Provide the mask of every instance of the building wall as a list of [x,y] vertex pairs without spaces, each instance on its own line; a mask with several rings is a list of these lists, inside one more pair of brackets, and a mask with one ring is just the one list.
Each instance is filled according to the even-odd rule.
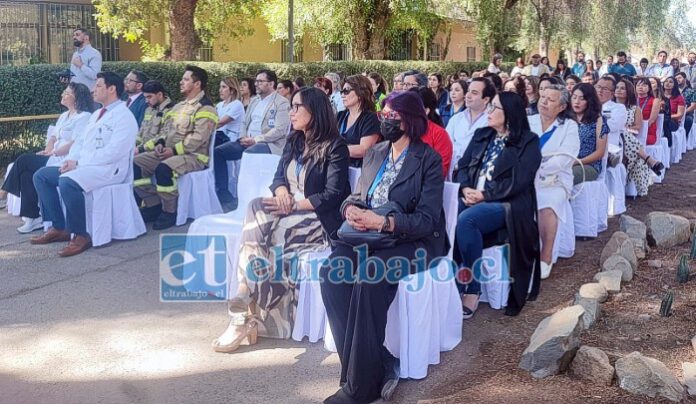
[[[476,28],[475,23],[463,21],[453,21],[451,37],[448,51],[446,61],[467,62],[467,48],[471,47],[475,48],[475,61],[480,61],[486,59],[483,54],[483,49],[476,39]],[[439,44],[443,51],[445,46],[447,37],[447,32],[442,30],[436,34],[433,42]]]

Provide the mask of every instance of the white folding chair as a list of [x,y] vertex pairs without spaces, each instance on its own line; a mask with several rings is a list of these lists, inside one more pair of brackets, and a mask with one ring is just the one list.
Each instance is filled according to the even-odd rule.
[[696,125],[692,125],[687,137],[687,151],[690,151],[696,149]]
[[248,206],[250,201],[258,197],[268,197],[273,196],[269,188],[271,184],[281,156],[270,154],[258,154],[244,153],[242,157],[238,186],[238,209],[224,214],[217,214],[200,217],[192,222],[187,232],[186,245],[186,251],[200,251],[209,245],[211,236],[224,235],[226,240],[228,294],[232,296],[236,293],[238,285],[237,268],[242,229]]
[[[607,167],[606,172],[606,184],[609,194],[608,215],[613,216],[622,214],[626,211],[625,198],[626,182],[627,176],[626,167],[621,163],[620,163],[614,167]],[[622,151],[621,146],[613,144],[608,144],[607,147],[613,153],[623,154]]]
[[606,229],[608,225],[609,199],[609,191],[605,180],[608,155],[608,147],[602,160],[602,169],[595,181],[586,181],[574,186],[570,202],[572,208],[574,224],[574,234],[578,237],[590,237],[595,238],[598,234]]
[[112,239],[123,240],[134,239],[146,232],[146,228],[133,194],[133,166],[134,150],[129,150],[130,156],[127,175],[122,183],[99,188],[85,194],[86,221],[87,229],[91,236],[93,246],[97,247],[109,243]]
[[[21,198],[14,195],[8,193],[7,198],[7,211],[9,215],[16,216],[20,216],[21,202]],[[4,179],[6,180],[8,175],[14,164],[15,163],[10,163],[7,168]]]
[[209,156],[208,167],[202,170],[188,173],[183,175],[177,179],[177,186],[179,194],[178,200],[176,225],[180,226],[186,223],[189,218],[196,219],[203,216],[222,213],[222,208],[217,197],[215,190],[214,161],[214,142],[211,137],[209,148]]

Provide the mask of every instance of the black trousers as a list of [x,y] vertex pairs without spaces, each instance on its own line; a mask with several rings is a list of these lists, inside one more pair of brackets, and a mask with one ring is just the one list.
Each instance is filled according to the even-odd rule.
[[[345,269],[337,265],[322,266],[321,273],[322,278],[321,289],[323,300],[341,364],[341,372],[340,381],[345,392],[358,402],[371,402],[380,398],[382,384],[387,371],[394,367],[395,359],[384,346],[388,310],[396,295],[399,280],[409,273],[395,274],[377,282],[334,282],[330,278]],[[415,250],[419,247],[418,243],[408,243],[389,249],[370,251],[368,255],[372,258],[378,258],[385,262],[393,257],[405,257],[411,262],[414,258]],[[337,244],[330,257],[330,261],[345,256],[352,264],[352,268],[358,268],[358,255],[351,246]],[[374,276],[373,265],[367,265],[370,277]]]
[[45,167],[49,159],[49,156],[42,156],[31,153],[26,153],[19,156],[10,170],[4,183],[2,189],[9,193],[21,198],[20,211],[20,216],[34,219],[40,216],[37,193],[33,183],[33,174],[41,168]]

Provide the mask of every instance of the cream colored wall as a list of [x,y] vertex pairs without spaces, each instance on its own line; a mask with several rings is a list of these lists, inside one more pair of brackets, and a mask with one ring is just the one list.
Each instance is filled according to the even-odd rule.
[[214,41],[213,50],[213,57],[214,61],[219,62],[243,61],[247,62],[280,62],[281,58],[281,41],[271,41],[271,37],[262,19],[259,18],[254,21],[252,25],[254,33],[248,37],[229,39],[219,38]]
[[[483,49],[476,39],[476,29],[475,24],[468,22],[457,21],[453,22],[451,38],[446,61],[467,62],[467,47],[476,47],[476,61],[484,60]],[[439,43],[443,52],[447,38],[447,32],[442,30],[436,34],[433,43]]]

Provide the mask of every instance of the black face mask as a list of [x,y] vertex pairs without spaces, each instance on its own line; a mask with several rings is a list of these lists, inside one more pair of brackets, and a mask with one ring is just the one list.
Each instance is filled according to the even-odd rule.
[[403,136],[405,132],[400,128],[402,120],[392,119],[386,119],[382,121],[380,127],[381,133],[385,140],[392,142],[396,142]]

